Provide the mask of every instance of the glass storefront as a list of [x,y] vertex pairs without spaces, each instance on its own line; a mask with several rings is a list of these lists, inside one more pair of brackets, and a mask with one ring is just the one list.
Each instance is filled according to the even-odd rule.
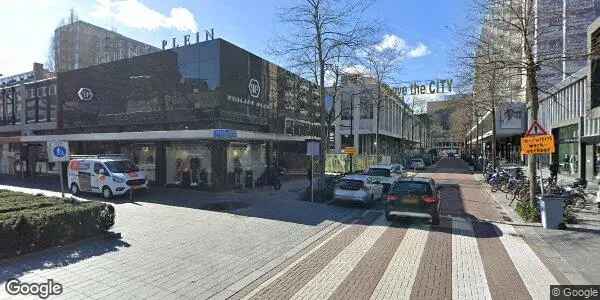
[[123,151],[123,153],[127,153],[128,155],[134,162],[140,170],[144,172],[146,178],[151,184],[155,184],[157,180],[156,175],[157,168],[156,161],[156,144],[135,144],[128,147],[127,151]]
[[231,143],[228,148],[227,159],[227,171],[230,183],[235,187],[242,187],[251,188],[255,185],[257,180],[264,176],[267,168],[266,155],[266,144],[236,143]]
[[174,143],[166,146],[166,183],[170,185],[175,185],[183,187],[206,188],[211,185],[211,155],[209,147],[206,143],[198,143],[194,144],[188,143]]
[[576,175],[578,171],[578,152],[577,125],[570,126],[559,128],[559,132],[558,159],[560,167],[560,174]]

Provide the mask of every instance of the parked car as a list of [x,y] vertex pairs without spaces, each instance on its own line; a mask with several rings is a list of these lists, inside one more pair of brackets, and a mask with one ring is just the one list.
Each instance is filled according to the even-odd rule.
[[144,174],[133,162],[122,155],[83,155],[79,156],[73,156],[69,163],[67,174],[68,174],[68,186],[72,194],[76,195],[81,192],[88,192],[101,194],[106,199],[110,199],[116,196],[125,194],[131,190],[144,189],[148,189],[148,183]]
[[391,164],[389,165],[374,165],[369,168],[366,173],[369,177],[371,181],[383,185],[383,192],[386,193],[394,182],[395,182],[404,175],[404,170],[402,166],[398,164]]
[[377,200],[381,199],[383,195],[383,185],[371,181],[367,175],[350,175],[342,178],[336,186],[334,190],[334,201],[340,201],[359,202],[366,205],[372,205]]
[[440,200],[438,194],[438,189],[433,179],[427,178],[414,177],[410,178],[404,178],[398,181],[393,185],[388,193],[384,198],[385,216],[388,221],[391,221],[394,215],[424,218],[430,218],[433,225],[438,225],[440,221]]
[[410,165],[411,163],[411,169],[421,170],[425,169],[426,166],[424,160],[420,158],[414,158],[416,159],[412,159]]

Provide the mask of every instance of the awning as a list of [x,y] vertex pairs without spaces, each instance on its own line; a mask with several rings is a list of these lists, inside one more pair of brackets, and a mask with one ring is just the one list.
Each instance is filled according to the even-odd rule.
[[53,141],[150,141],[167,141],[190,140],[204,140],[259,141],[287,141],[302,142],[308,139],[314,139],[317,137],[309,136],[291,136],[282,134],[255,132],[224,129],[209,129],[205,130],[183,130],[161,131],[126,132],[104,133],[87,133],[56,135],[23,136],[5,137],[0,137],[0,143],[31,143]]

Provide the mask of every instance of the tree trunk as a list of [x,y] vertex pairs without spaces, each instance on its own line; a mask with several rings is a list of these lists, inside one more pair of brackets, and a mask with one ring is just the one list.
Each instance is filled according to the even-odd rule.
[[497,145],[496,136],[497,132],[496,123],[496,109],[495,105],[492,105],[491,113],[492,125],[492,135],[491,137],[492,141],[491,158],[494,169],[498,167],[497,152]]
[[[539,107],[537,90],[536,67],[534,63],[533,57],[531,54],[528,58],[529,67],[527,69],[527,87],[526,91],[530,106],[530,112],[531,124],[538,121],[538,111]],[[535,202],[537,178],[537,169],[536,171],[537,163],[537,157],[534,155],[528,155],[528,173],[530,184],[529,191],[529,195],[532,206]]]
[[375,148],[375,152],[377,161],[379,164],[379,138],[380,120],[381,100],[381,83],[378,83],[377,97],[376,104],[377,113],[376,114],[376,129]]

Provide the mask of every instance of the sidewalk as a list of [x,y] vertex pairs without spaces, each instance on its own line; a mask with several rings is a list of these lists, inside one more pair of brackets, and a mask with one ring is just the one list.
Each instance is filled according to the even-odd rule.
[[[600,215],[596,214],[599,223],[589,222],[582,224],[569,224],[567,230],[552,230],[544,229],[540,223],[526,223],[517,215],[513,207],[509,206],[509,201],[502,192],[492,193],[487,185],[483,184],[482,189],[487,192],[496,203],[498,208],[502,211],[506,221],[510,222],[537,253],[553,264],[559,271],[563,273],[572,284],[600,284],[600,238]],[[482,174],[474,174],[476,180],[483,182]]]

